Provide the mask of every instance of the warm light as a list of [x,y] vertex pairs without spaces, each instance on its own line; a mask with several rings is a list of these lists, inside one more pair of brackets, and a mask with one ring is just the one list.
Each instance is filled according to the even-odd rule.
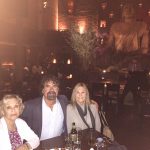
[[74,5],[74,4],[73,0],[68,0],[68,4],[67,2],[68,8],[68,13],[71,14],[73,13]]
[[144,5],[141,3],[139,3],[138,6],[141,7]]
[[150,16],[150,8],[148,11],[148,16]]
[[44,74],[44,71],[41,71],[41,74]]
[[106,78],[102,77],[100,78],[103,80]]
[[5,66],[13,66],[15,64],[12,62],[4,62],[0,65]]
[[112,10],[109,15],[109,18],[113,18],[114,16],[114,12]]
[[101,71],[104,73],[106,73],[106,70]]
[[47,8],[48,3],[47,0],[45,0],[43,3],[43,8]]
[[56,65],[57,61],[54,57],[53,62],[54,65],[55,63]]
[[59,31],[63,31],[67,30],[67,25],[64,23],[60,23],[59,26]]
[[71,73],[68,77],[67,75],[67,79],[72,79],[73,77],[73,75]]
[[120,7],[123,8],[123,4],[121,2]]
[[67,61],[67,64],[71,64],[71,60],[69,58]]
[[107,2],[103,2],[102,4],[101,2],[101,7],[103,10],[106,9],[107,5]]
[[100,41],[101,45],[105,44],[104,43],[104,39],[102,37]]
[[106,27],[106,20],[101,20],[100,23],[100,27]]
[[83,20],[78,22],[79,29],[79,33],[82,34],[85,32],[86,22]]
[[24,70],[29,71],[29,69],[26,65],[24,68]]
[[107,86],[106,82],[104,85],[105,89]]

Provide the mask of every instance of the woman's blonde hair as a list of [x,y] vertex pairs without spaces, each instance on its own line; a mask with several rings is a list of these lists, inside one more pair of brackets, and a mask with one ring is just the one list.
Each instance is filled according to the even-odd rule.
[[4,107],[7,101],[7,100],[12,99],[16,99],[18,101],[20,108],[19,116],[21,113],[22,115],[22,113],[24,109],[24,105],[22,101],[22,97],[21,99],[18,95],[14,94],[8,94],[4,96],[0,102],[0,117],[2,117],[4,115],[3,110],[4,112]]
[[86,104],[90,105],[89,104],[91,103],[89,93],[89,91],[85,83],[80,82],[76,84],[73,90],[71,97],[71,101],[72,105],[75,105],[76,101],[76,98],[77,90],[79,87],[83,87],[85,89],[86,95],[86,102],[85,100]]

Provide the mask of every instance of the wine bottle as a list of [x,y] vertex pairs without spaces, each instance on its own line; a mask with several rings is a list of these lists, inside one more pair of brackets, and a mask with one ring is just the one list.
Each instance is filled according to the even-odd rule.
[[72,128],[70,134],[72,142],[75,142],[77,138],[77,132],[75,122],[72,123]]

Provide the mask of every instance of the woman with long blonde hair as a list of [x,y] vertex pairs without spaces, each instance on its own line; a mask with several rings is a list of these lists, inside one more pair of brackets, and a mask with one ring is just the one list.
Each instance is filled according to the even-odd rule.
[[72,127],[72,123],[75,122],[76,126],[77,127],[82,129],[83,130],[89,128],[93,128],[98,131],[100,132],[101,130],[101,125],[99,116],[97,107],[95,103],[92,103],[92,102],[89,96],[89,92],[87,86],[85,85],[86,84],[81,82],[76,84],[73,90],[71,98],[71,105],[70,103],[67,107],[67,129],[69,134],[70,132]]

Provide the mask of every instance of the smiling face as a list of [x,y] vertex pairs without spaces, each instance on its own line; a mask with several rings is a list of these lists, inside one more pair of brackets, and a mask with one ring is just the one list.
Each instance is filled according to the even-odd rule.
[[86,89],[84,87],[80,86],[76,89],[76,95],[75,96],[76,102],[80,104],[84,104],[86,101]]
[[3,113],[3,115],[7,120],[14,121],[18,118],[20,114],[20,110],[21,108],[19,103],[17,99],[13,98],[8,99],[4,100]]
[[56,98],[58,94],[59,89],[57,84],[56,84],[52,81],[48,81],[44,83],[44,87],[42,91],[43,91],[43,95],[46,100],[51,100],[56,101]]

